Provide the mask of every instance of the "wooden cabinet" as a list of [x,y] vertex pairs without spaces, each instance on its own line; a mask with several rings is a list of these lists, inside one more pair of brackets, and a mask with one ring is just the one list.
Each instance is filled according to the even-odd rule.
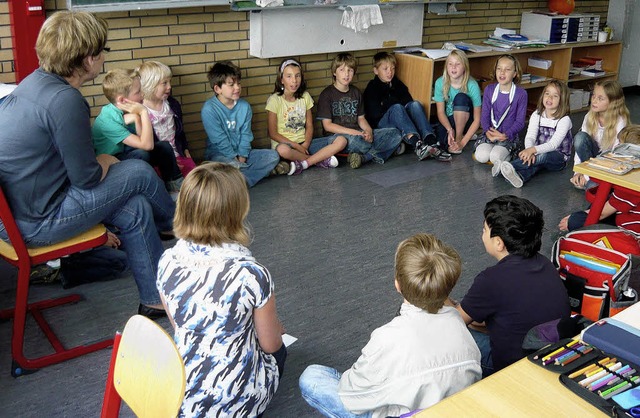
[[[508,53],[517,58],[524,72],[527,72],[528,58],[535,57],[551,60],[553,64],[550,70],[550,77],[566,81],[570,87],[591,90],[595,81],[605,79],[617,79],[620,64],[622,48],[621,42],[615,42],[598,43],[594,42],[556,45],[550,45],[544,48],[526,48],[505,52],[493,51],[467,54],[470,64],[471,74],[482,86],[491,80],[496,61],[500,55]],[[435,111],[433,99],[433,86],[436,79],[442,75],[445,67],[445,58],[434,60],[420,55],[404,54],[396,54],[397,63],[396,74],[407,86],[414,99],[422,103],[429,118]],[[602,66],[607,74],[597,77],[593,77],[578,75],[570,76],[571,63],[585,56],[597,57],[602,58]],[[523,88],[527,89],[530,104],[535,105],[547,82],[546,80],[541,82],[522,84]],[[575,110],[581,111],[587,108]]]

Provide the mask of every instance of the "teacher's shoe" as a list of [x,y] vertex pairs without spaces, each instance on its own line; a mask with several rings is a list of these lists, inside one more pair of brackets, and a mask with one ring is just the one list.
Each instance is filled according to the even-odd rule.
[[158,309],[154,308],[144,305],[140,304],[138,310],[138,314],[146,317],[153,320],[161,318],[166,316],[166,313],[164,309]]

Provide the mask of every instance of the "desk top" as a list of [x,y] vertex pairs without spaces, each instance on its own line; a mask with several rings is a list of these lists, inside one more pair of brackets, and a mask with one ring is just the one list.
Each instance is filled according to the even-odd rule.
[[[480,417],[502,417],[519,416],[540,417],[547,416],[601,417],[607,415],[563,386],[559,380],[559,374],[546,370],[525,358],[427,409],[415,416],[420,418],[431,417],[463,417],[467,416]],[[640,302],[614,316],[616,319],[634,326],[640,326]]]
[[617,185],[636,191],[640,191],[640,169],[635,169],[624,175],[617,175],[593,168],[586,163],[581,163],[573,167],[573,171],[593,177],[594,179],[608,182],[613,185]]

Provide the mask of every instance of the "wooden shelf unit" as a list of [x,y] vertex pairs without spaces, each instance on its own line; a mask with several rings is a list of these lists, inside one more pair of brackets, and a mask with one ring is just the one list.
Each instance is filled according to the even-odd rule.
[[[621,59],[622,43],[617,41],[602,43],[595,42],[552,45],[542,48],[524,48],[506,52],[496,51],[473,53],[467,53],[472,76],[477,80],[485,79],[492,80],[492,74],[497,58],[501,55],[508,53],[517,58],[522,68],[523,72],[527,72],[528,58],[535,57],[552,60],[551,77],[568,82],[569,87],[591,90],[595,81],[603,79],[617,79]],[[422,103],[429,118],[434,113],[433,88],[435,80],[443,74],[446,57],[434,60],[420,55],[406,54],[396,54],[397,63],[396,72],[398,78],[406,84],[414,99]],[[582,75],[569,77],[570,63],[586,56],[599,57],[603,59],[603,68],[606,72],[604,76],[592,77]],[[539,97],[547,83],[543,82],[522,84],[523,88],[527,89],[529,104],[536,104]]]

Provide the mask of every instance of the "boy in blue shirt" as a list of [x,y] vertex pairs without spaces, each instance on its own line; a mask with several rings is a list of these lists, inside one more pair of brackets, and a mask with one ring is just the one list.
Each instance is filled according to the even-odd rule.
[[524,357],[522,346],[525,335],[534,326],[570,315],[569,297],[558,272],[548,258],[539,253],[544,225],[543,212],[529,200],[505,194],[487,203],[484,210],[484,221],[482,237],[486,252],[498,260],[497,264],[486,269],[476,276],[471,287],[457,308],[465,323],[471,324],[470,330],[482,354],[483,378]]
[[451,161],[451,155],[447,152],[440,149],[437,144],[437,140],[432,127],[426,117],[425,110],[420,102],[414,101],[405,84],[395,76],[396,57],[387,51],[374,54],[374,72],[375,76],[368,84],[363,94],[366,118],[371,126],[375,128],[396,128],[401,131],[403,142],[414,148],[419,160],[423,160],[430,157],[440,161]]
[[220,62],[213,65],[207,75],[210,83],[216,95],[205,102],[201,111],[201,116],[208,139],[206,146],[205,156],[206,160],[229,163],[238,167],[244,176],[250,188],[273,171],[277,174],[287,174],[290,168],[287,162],[279,162],[279,156],[276,150],[268,149],[251,149],[251,143],[254,139],[251,129],[252,110],[248,102],[240,98],[241,90],[241,76],[239,68],[230,62]]
[[183,178],[170,143],[161,141],[154,142],[153,129],[146,107],[142,104],[143,100],[139,75],[136,70],[114,69],[107,73],[103,81],[103,91],[106,97],[111,103],[102,108],[92,127],[92,137],[97,155],[102,154],[112,155],[121,160],[132,159],[140,159],[158,168],[168,190],[174,199],[182,184]]
[[395,128],[379,129],[373,130],[365,118],[364,106],[361,92],[354,86],[350,85],[357,68],[357,63],[354,57],[348,53],[340,53],[334,59],[331,67],[334,83],[323,90],[319,97],[318,104],[317,118],[321,120],[325,133],[343,135],[348,141],[346,149],[349,154],[349,163],[352,168],[358,168],[365,162],[372,160],[377,163],[382,164],[397,150],[401,140],[399,132]]

